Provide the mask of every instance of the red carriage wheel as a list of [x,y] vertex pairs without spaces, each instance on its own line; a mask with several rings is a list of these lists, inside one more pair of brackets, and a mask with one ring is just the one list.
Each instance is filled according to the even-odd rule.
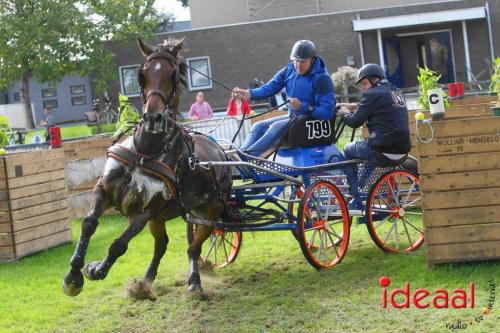
[[423,223],[422,218],[420,185],[418,176],[408,171],[402,170],[392,170],[380,177],[371,188],[367,199],[366,210],[366,218],[368,231],[372,239],[379,248],[386,252],[396,253],[413,251],[420,247],[424,241]]
[[338,188],[330,182],[323,180],[318,180],[308,187],[300,203],[298,211],[298,220],[296,230],[302,252],[309,263],[317,269],[332,267],[341,262],[347,251],[350,235],[350,227],[348,210],[343,196]]
[[[215,228],[212,233],[207,242],[204,243],[200,257],[204,263],[211,263],[212,267],[217,268],[223,268],[235,261],[240,249],[242,240],[242,232],[238,231],[225,231],[222,229]],[[187,233],[188,243],[190,244],[194,238],[194,234],[198,226],[197,224],[187,223]]]

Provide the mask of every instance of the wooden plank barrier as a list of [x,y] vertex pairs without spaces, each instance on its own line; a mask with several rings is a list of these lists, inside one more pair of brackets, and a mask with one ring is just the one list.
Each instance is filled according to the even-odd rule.
[[72,242],[72,235],[68,218],[68,207],[64,168],[64,149],[50,149],[20,153],[11,153],[0,156],[0,261],[13,260],[56,246]]
[[[64,141],[62,145],[64,152],[64,166],[66,177],[66,185],[69,194],[68,199],[68,207],[70,219],[81,218],[89,211],[92,197],[91,192],[97,182],[100,175],[106,159],[106,150],[112,145],[112,137],[108,135],[106,136],[93,137],[68,141]],[[117,214],[117,210],[111,209],[104,214]]]
[[[485,102],[489,99],[481,98],[483,99],[471,98],[460,99],[461,103],[456,105],[452,103],[452,107],[446,111],[446,119],[454,119],[474,117],[476,118],[481,117],[491,117],[492,114],[490,108],[490,104]],[[409,122],[410,136],[412,144],[412,148],[409,154],[418,158],[419,154],[417,147],[417,140],[415,132],[416,131],[415,120],[415,114],[420,110],[409,110]],[[368,131],[366,127],[363,127],[363,137],[368,138]],[[427,120],[431,119],[430,113],[425,111],[423,113]],[[426,125],[422,126],[422,129],[427,133]]]
[[500,259],[500,117],[448,118],[442,120],[434,121],[433,125],[435,129],[434,138],[429,144],[418,142],[420,180],[423,197],[422,201],[428,264],[432,266],[440,263],[474,261]]

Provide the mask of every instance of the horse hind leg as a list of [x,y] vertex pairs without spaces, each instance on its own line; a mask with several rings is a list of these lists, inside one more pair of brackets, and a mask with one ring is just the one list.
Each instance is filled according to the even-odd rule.
[[149,222],[149,228],[151,233],[154,238],[155,243],[154,248],[154,254],[151,262],[145,274],[144,279],[147,282],[151,283],[155,280],[160,262],[162,258],[166,252],[169,241],[168,236],[166,232],[165,222],[163,221],[153,220]]
[[84,218],[82,222],[81,233],[78,243],[70,262],[71,269],[66,275],[63,281],[63,290],[67,296],[75,296],[79,294],[83,288],[84,281],[81,270],[84,266],[85,258],[90,239],[94,233],[98,225],[98,219],[107,208],[109,208],[109,200],[107,200],[104,190],[99,185],[94,188],[92,202],[90,211]]
[[147,222],[151,218],[151,213],[148,211],[137,213],[129,216],[129,224],[126,230],[116,239],[113,242],[109,248],[107,256],[101,261],[95,261],[88,264],[84,267],[83,274],[90,280],[101,280],[105,278],[112,266],[120,256],[121,256],[127,251],[130,240],[143,230]]
[[[187,251],[189,260],[189,276],[188,281],[189,287],[188,291],[193,292],[198,292],[203,291],[199,269],[198,259],[201,253],[202,245],[206,239],[208,239],[215,228],[200,224],[195,233],[194,238]],[[220,216],[224,209],[223,203],[212,204],[214,203],[205,205],[205,216],[207,220],[216,221]]]

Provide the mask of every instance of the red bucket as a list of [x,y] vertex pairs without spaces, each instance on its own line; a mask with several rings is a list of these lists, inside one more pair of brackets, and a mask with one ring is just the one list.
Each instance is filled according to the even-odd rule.
[[465,86],[464,82],[457,82],[456,84],[456,88],[457,96],[459,97],[464,96],[464,92]]
[[50,140],[50,144],[52,148],[60,148],[62,144],[60,128],[58,127],[51,127],[50,129],[49,127]]
[[453,98],[457,96],[457,84],[455,83],[448,83],[448,97]]

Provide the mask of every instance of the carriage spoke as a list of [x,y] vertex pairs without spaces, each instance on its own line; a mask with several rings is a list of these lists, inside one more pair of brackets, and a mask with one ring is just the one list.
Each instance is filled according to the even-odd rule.
[[229,247],[230,245],[232,249],[236,249],[236,246],[228,240],[226,239],[223,240],[228,244],[229,244]]
[[392,217],[390,215],[388,216],[382,220],[378,221],[375,221],[380,223],[376,226],[375,227],[376,229],[380,227],[383,224],[389,219]]
[[339,235],[337,233],[333,228],[331,225],[329,225],[330,231],[331,234],[337,238],[343,240],[343,238]]
[[373,208],[372,211],[376,212],[389,213],[393,213],[393,211],[392,210],[382,209],[377,208]]
[[227,251],[225,242],[224,241],[225,237],[222,237],[221,241],[225,256],[225,262],[229,262],[229,256]]
[[415,215],[422,216],[423,214],[421,212],[405,211],[405,216],[406,214]]
[[413,205],[417,202],[421,200],[421,197],[419,197],[409,203],[405,205],[403,205],[403,208],[405,208],[409,207]]
[[393,223],[386,236],[384,240],[384,243],[387,243],[387,241],[389,238],[394,228],[395,224],[396,223]]
[[308,244],[308,248],[311,248],[314,242],[316,233],[317,233],[317,229],[314,229],[314,230],[310,239],[310,242]]
[[412,179],[412,183],[410,189],[409,189],[407,194],[403,203],[403,205],[404,207],[407,203],[411,195],[416,184],[415,185],[415,181],[414,183]]
[[400,246],[399,237],[397,227],[398,222],[396,219],[394,222],[395,238],[396,245],[396,249],[399,250]]
[[423,234],[422,230],[421,230],[413,225],[409,220],[404,217],[402,217],[405,221],[407,223],[421,234]]
[[413,243],[410,236],[408,229],[406,225],[406,223],[404,219],[402,219],[403,225],[407,236],[410,243],[410,247],[411,246],[413,245]]
[[391,184],[390,182],[386,182],[388,183],[388,187],[390,190],[393,197],[394,202],[395,200],[396,205],[400,206],[399,205],[399,202],[397,198],[397,196],[394,191],[396,189],[393,189]]
[[329,231],[327,229],[326,231],[328,232],[326,233],[330,240],[332,244],[332,246],[334,250],[336,253],[336,257],[339,257],[339,254],[337,249],[336,248],[335,243],[332,238]]
[[205,263],[206,262],[212,251],[214,247],[217,240],[217,237],[219,236],[212,236],[211,239],[212,240],[210,246],[204,259]]
[[322,239],[323,239],[321,231],[319,231],[319,238],[320,242],[317,253],[318,260],[321,260],[321,251],[323,244]]

